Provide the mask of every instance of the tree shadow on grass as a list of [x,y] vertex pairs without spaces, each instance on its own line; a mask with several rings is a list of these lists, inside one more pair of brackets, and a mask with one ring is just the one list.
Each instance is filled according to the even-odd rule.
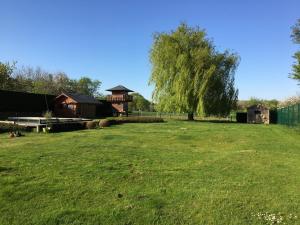
[[0,166],[0,173],[8,173],[13,171],[14,169],[11,167],[4,167]]
[[215,119],[211,119],[209,120],[195,120],[198,122],[202,122],[217,123],[238,123],[236,121],[224,120]]
[[235,121],[226,120],[224,119],[225,120],[221,119],[201,119],[189,120],[185,119],[187,120],[180,120],[182,121],[191,122],[191,123],[195,122],[204,123],[224,123],[237,124],[237,122]]

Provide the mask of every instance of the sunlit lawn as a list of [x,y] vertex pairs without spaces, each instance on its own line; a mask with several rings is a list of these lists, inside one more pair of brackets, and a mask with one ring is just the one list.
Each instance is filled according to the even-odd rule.
[[285,224],[300,224],[299,214],[300,210],[300,134],[286,127],[274,125],[270,126],[260,125],[172,121],[161,124],[125,124],[104,129],[48,134],[38,134],[32,133],[20,138],[9,139],[7,134],[0,134],[0,225],[23,224],[165,224],[272,224],[264,218],[258,218],[257,213],[274,213],[277,220],[281,215]]

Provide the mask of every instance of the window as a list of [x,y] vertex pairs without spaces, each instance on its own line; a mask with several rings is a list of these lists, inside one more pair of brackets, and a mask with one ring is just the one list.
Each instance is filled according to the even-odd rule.
[[74,106],[70,104],[71,105],[67,105],[67,108],[73,110],[74,108]]

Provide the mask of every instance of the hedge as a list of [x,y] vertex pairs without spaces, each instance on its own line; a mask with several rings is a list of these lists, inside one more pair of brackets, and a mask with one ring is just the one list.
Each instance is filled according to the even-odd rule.
[[[51,132],[58,132],[69,131],[86,129],[86,124],[84,123],[62,123],[60,124],[52,124],[51,127]],[[5,133],[9,132],[16,131],[30,132],[34,130],[34,128],[26,127],[12,124],[4,123],[0,123],[0,133]]]
[[131,123],[160,123],[165,121],[161,118],[151,117],[118,117],[116,118],[109,119],[110,123],[110,124],[114,125],[114,124]]
[[237,112],[236,115],[236,119],[237,123],[247,123],[247,112]]
[[27,132],[32,131],[32,128],[16,125],[9,123],[0,123],[0,133],[3,133],[15,131],[23,131]]
[[[51,127],[51,132],[57,132],[70,131],[88,129],[92,129],[97,127],[98,123],[95,121],[90,121],[86,123],[70,123],[52,124]],[[117,118],[113,118],[107,119],[108,124],[113,125],[121,124],[126,123],[160,123],[165,121],[161,118],[151,117],[115,117]],[[4,123],[0,123],[0,133],[2,133],[14,131],[33,131],[33,128],[23,127],[25,126],[20,126],[12,124]]]

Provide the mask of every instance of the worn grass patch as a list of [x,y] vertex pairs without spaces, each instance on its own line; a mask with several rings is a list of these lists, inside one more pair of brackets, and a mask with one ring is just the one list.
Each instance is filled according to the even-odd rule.
[[31,133],[21,138],[9,139],[5,133],[0,135],[0,225],[23,224],[184,224],[271,224],[268,218],[282,219],[287,224],[299,224],[300,198],[300,134],[285,127],[279,126],[251,125],[245,124],[172,121],[159,124],[124,124],[103,129],[49,134],[39,134]]

